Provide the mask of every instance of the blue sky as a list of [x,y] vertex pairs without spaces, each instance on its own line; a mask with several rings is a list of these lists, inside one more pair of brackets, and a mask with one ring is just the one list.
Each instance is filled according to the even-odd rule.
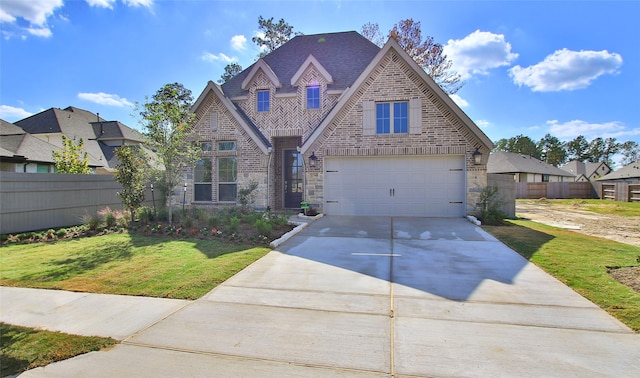
[[581,134],[590,140],[596,137],[615,137],[620,141],[633,140],[640,143],[640,53],[637,40],[640,35],[640,1],[565,2],[483,1],[303,1],[41,0],[1,0],[0,5],[0,118],[13,122],[52,107],[76,106],[139,129],[138,120],[132,116],[135,102],[142,103],[166,83],[179,82],[192,91],[196,99],[209,80],[217,81],[228,63],[235,62],[246,68],[255,61],[260,49],[250,40],[258,31],[258,17],[285,19],[297,31],[307,34],[357,30],[368,22],[378,23],[384,34],[399,20],[409,18],[420,21],[423,34],[432,36],[443,45],[457,72],[464,75],[466,85],[453,98],[493,141],[522,134],[537,140],[549,133],[567,141]]

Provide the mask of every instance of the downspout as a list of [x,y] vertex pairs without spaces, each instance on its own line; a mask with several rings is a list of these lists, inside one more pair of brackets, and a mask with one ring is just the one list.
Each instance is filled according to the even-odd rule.
[[270,175],[272,156],[272,147],[268,147],[267,152],[268,156],[267,175],[267,204],[266,202],[268,212],[270,209]]

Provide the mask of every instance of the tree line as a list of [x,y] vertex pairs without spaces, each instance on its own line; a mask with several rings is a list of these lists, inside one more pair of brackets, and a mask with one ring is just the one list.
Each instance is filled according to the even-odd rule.
[[498,140],[495,144],[494,151],[506,151],[528,155],[557,167],[574,160],[595,163],[604,162],[613,169],[615,165],[613,157],[618,154],[622,156],[621,165],[630,164],[640,159],[640,145],[634,141],[618,142],[616,138],[611,137],[607,138],[598,137],[588,141],[584,136],[580,135],[568,142],[563,142],[551,134],[546,134],[542,139],[536,141],[527,136],[522,135]]

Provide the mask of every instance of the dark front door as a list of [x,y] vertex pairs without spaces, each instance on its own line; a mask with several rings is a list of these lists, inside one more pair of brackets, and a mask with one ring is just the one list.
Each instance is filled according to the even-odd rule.
[[299,208],[302,200],[303,188],[303,166],[302,155],[296,150],[284,150],[284,181],[283,185],[284,191],[284,208]]

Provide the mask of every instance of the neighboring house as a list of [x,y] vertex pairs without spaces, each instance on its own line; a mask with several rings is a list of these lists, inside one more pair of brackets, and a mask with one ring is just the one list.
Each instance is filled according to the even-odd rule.
[[574,174],[576,182],[586,182],[593,181],[611,172],[611,168],[604,162],[594,163],[589,162],[587,163],[575,160],[572,160],[560,168],[568,172]]
[[84,149],[88,154],[92,165],[97,165],[96,173],[114,173],[117,160],[114,151],[117,147],[124,145],[140,145],[143,141],[143,135],[117,121],[107,121],[88,111],[71,106],[64,109],[52,108],[19,121],[15,122],[15,124],[34,136],[46,142],[62,148],[62,135],[75,141],[82,137],[84,144]]
[[[55,172],[55,162],[53,158],[53,151],[62,151],[62,148],[46,142],[27,133],[20,127],[0,119],[0,171],[31,173],[51,173]],[[98,161],[90,158],[89,165],[93,169],[100,165]]]
[[638,160],[606,175],[596,180],[601,183],[616,182],[624,182],[634,184],[640,183],[640,160]]
[[324,213],[335,215],[371,215],[460,217],[473,212],[479,194],[487,184],[486,161],[493,144],[475,124],[392,38],[381,49],[356,32],[297,36],[220,86],[210,81],[193,106],[197,119],[197,138],[202,147],[202,159],[187,176],[187,196],[193,204],[220,205],[236,203],[238,191],[256,182],[254,206],[258,208],[299,209],[303,200]]
[[575,175],[566,171],[543,162],[530,156],[516,153],[501,151],[491,152],[488,160],[487,167],[488,173],[513,174],[515,182],[571,182],[575,181]]

